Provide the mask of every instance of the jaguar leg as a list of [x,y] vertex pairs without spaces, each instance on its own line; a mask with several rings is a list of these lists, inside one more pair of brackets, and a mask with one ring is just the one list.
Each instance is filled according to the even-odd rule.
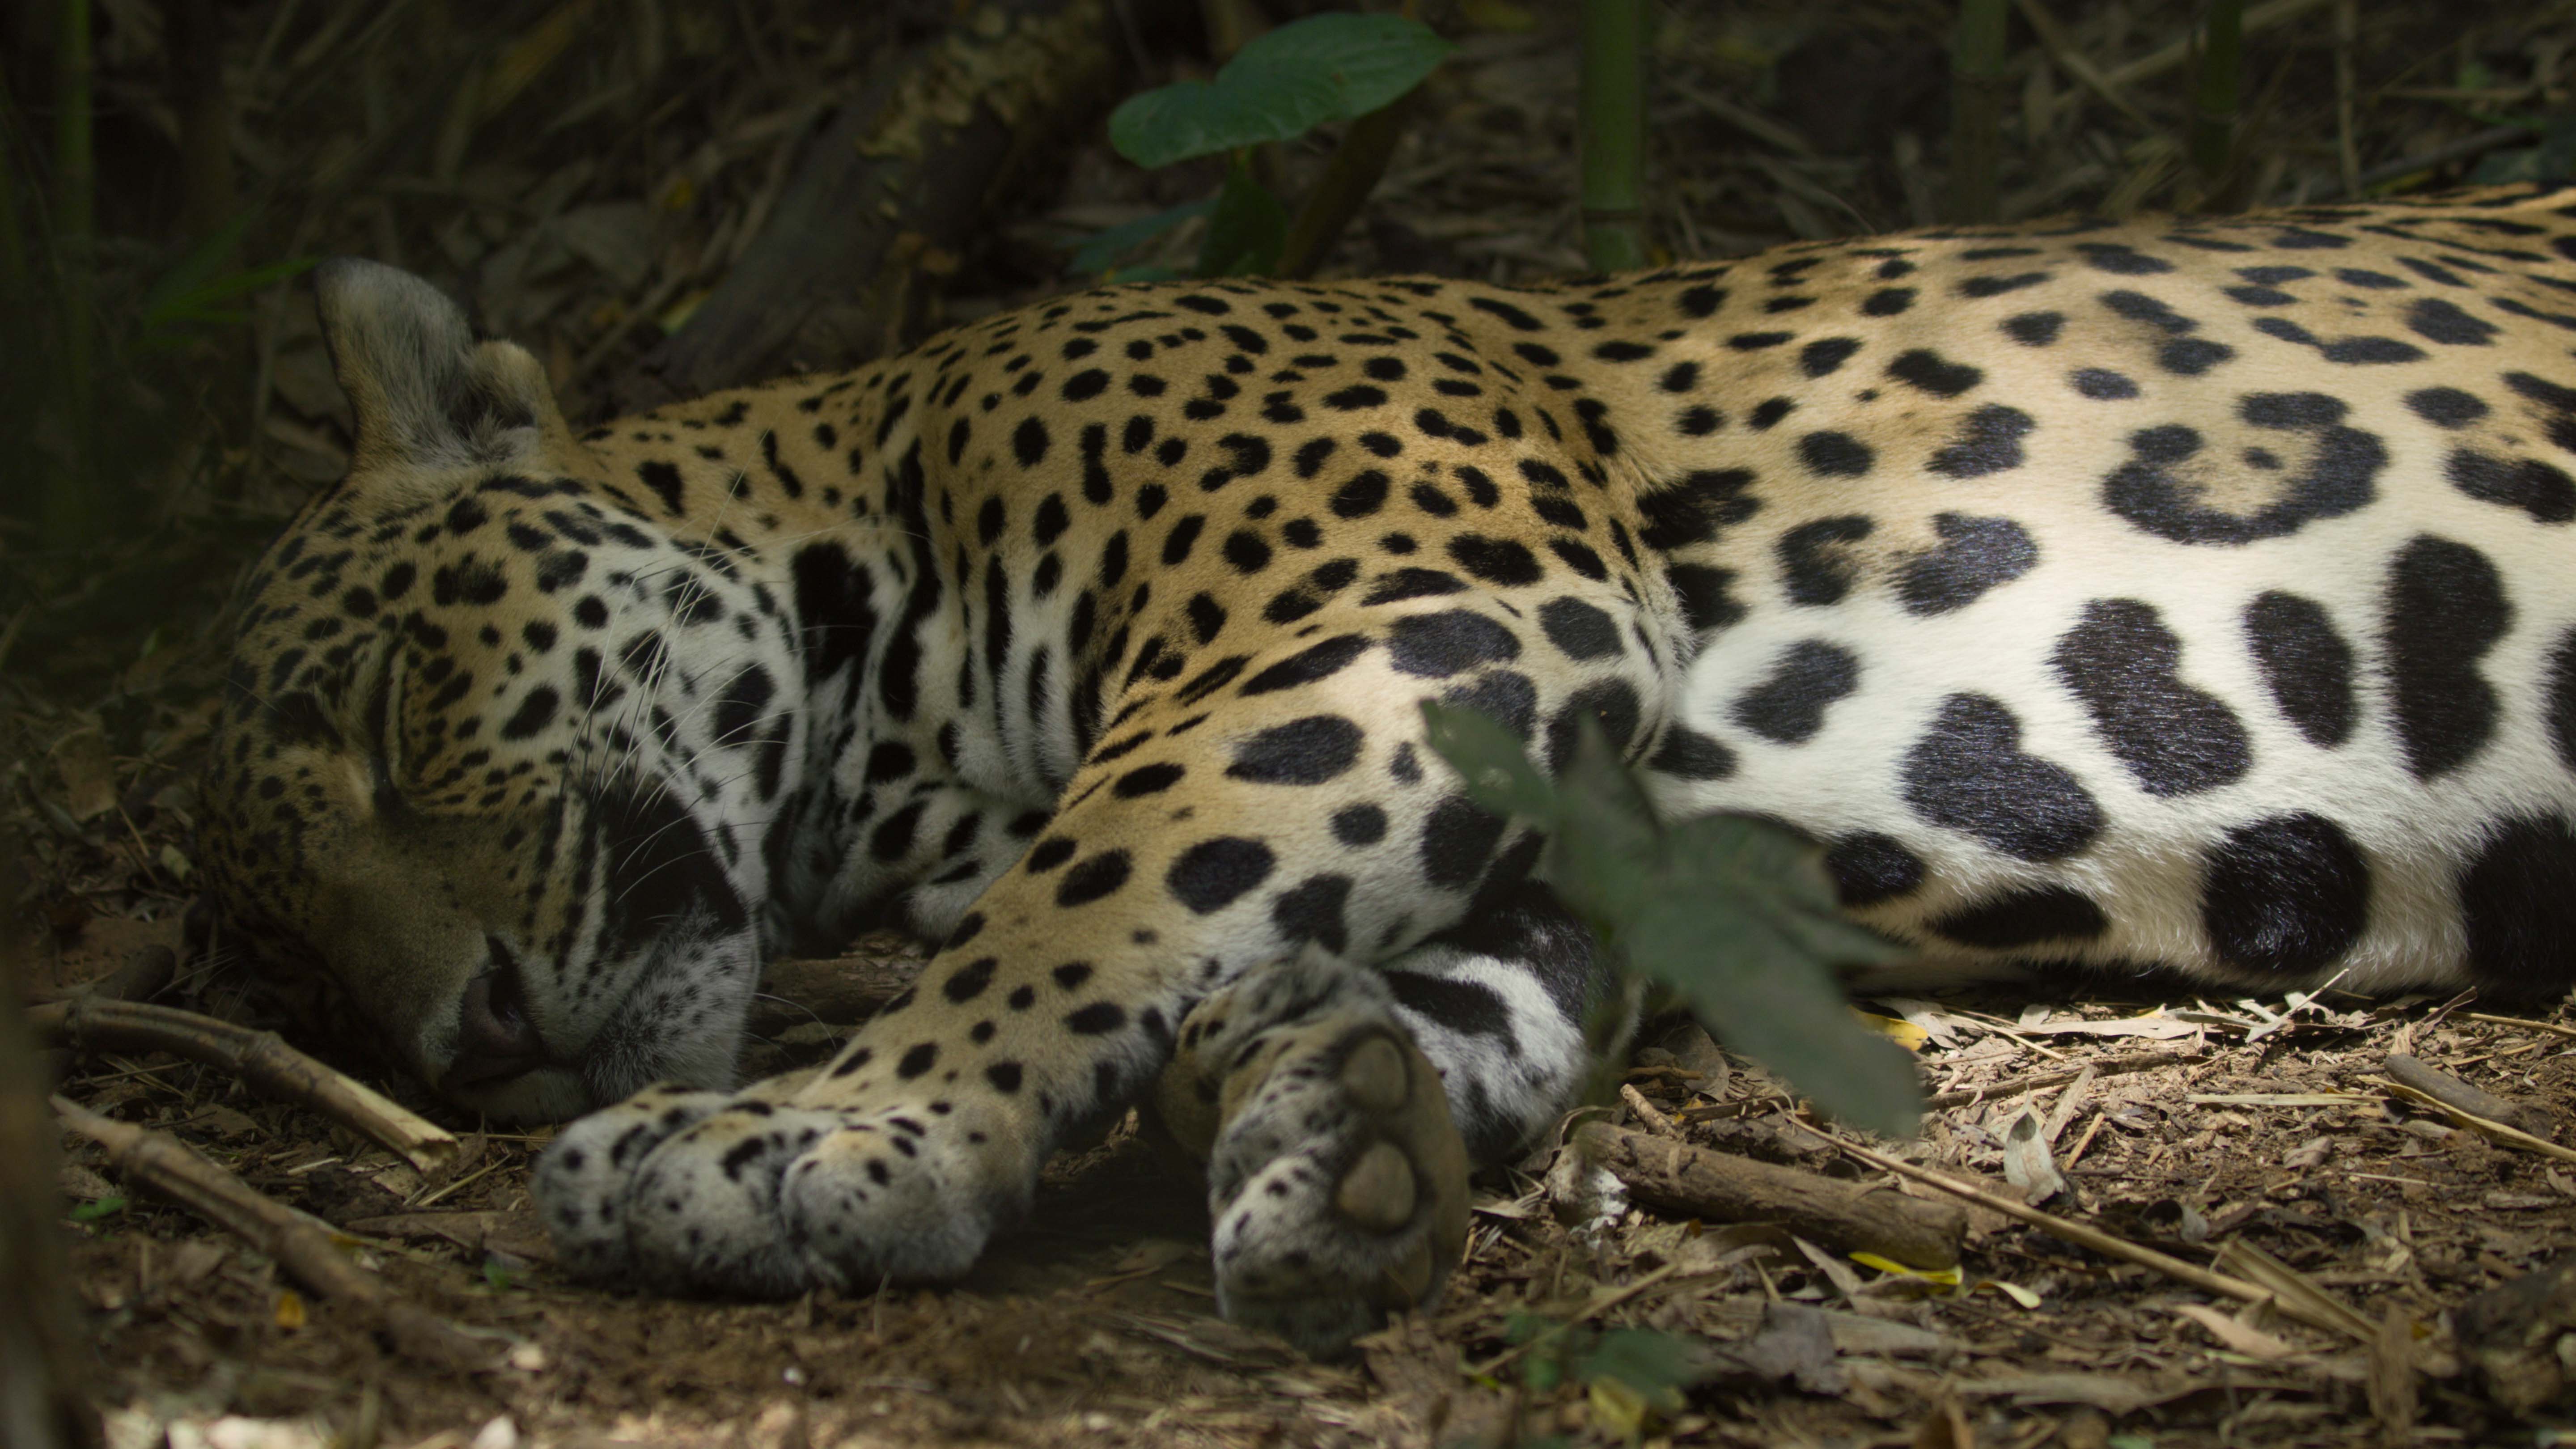
[[1220,1311],[1231,1321],[1276,1332],[1313,1356],[1333,1357],[1391,1313],[1436,1302],[1466,1241],[1470,1168],[1499,1159],[1540,1134],[1577,1100],[1586,1074],[1587,1007],[1611,986],[1587,935],[1540,886],[1524,886],[1518,898],[1471,928],[1432,939],[1383,969],[1355,968],[1316,951],[1247,976],[1204,1000],[1183,1020],[1174,1059],[1157,1083],[1154,1106],[1175,1139],[1206,1161]]

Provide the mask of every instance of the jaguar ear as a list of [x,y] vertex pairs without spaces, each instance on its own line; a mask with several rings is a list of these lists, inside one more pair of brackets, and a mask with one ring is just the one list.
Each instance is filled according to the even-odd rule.
[[429,282],[399,269],[366,260],[337,257],[318,266],[313,275],[323,332],[338,382],[351,401],[357,432],[352,474],[393,465],[440,469],[532,461],[543,448],[569,439],[541,365],[525,349],[503,341],[476,342],[462,308]]

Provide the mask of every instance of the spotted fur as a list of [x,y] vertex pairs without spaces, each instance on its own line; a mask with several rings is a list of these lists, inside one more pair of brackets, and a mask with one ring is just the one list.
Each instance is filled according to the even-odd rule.
[[[413,278],[354,262],[321,276],[326,328],[360,423],[353,473],[299,517],[251,581],[206,799],[209,856],[235,913],[405,1067],[494,1116],[565,1117],[673,1081],[571,1128],[541,1166],[538,1194],[570,1262],[600,1278],[754,1294],[957,1273],[1020,1210],[1049,1151],[1155,1090],[1211,1165],[1227,1308],[1328,1350],[1389,1305],[1431,1295],[1467,1161],[1511,1151],[1572,1100],[1606,980],[1580,932],[1528,876],[1541,842],[1470,804],[1421,741],[1420,700],[1475,704],[1561,766],[1580,719],[1596,719],[1674,811],[1759,811],[1808,831],[1849,910],[1940,968],[2162,969],[2224,987],[2462,988],[2524,1000],[2563,993],[2576,966],[2576,200],[2522,189],[2244,218],[1917,233],[1533,289],[1434,280],[1130,285],[999,315],[862,370],[718,395],[573,436],[523,351],[469,338],[457,309]],[[889,908],[940,945],[924,976],[823,1069],[733,1092],[730,1063],[759,959],[799,939],[828,943]]]

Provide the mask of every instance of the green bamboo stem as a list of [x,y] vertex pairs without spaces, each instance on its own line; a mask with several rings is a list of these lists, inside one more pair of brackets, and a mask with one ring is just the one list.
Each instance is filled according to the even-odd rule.
[[1578,127],[1584,243],[1589,266],[1603,272],[1642,267],[1648,263],[1642,218],[1641,191],[1643,140],[1643,0],[1583,0]]
[[2190,125],[2189,154],[2204,187],[2215,191],[2233,165],[2241,79],[2242,0],[2211,0],[2203,27],[2199,74]]
[[1969,223],[1991,222],[1998,217],[2002,119],[2007,99],[2006,52],[2008,0],[1962,0],[1953,53],[1954,112],[1951,145],[1951,208],[1954,220]]
[[61,380],[73,458],[46,490],[42,532],[50,547],[73,547],[97,537],[106,521],[94,468],[94,352],[92,290],[94,255],[94,177],[92,90],[91,15],[88,0],[62,0],[56,62],[55,198],[53,236],[61,272],[63,346]]
[[1311,276],[1385,172],[1416,91],[1351,122],[1321,177],[1298,208],[1285,239],[1273,275],[1289,279]]

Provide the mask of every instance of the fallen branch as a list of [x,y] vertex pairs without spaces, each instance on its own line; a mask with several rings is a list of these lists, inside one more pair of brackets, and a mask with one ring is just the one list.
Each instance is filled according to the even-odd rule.
[[277,1262],[293,1280],[324,1299],[349,1307],[371,1327],[382,1328],[399,1352],[420,1361],[458,1370],[488,1366],[494,1346],[396,1295],[380,1278],[346,1259],[326,1228],[265,1197],[170,1135],[110,1119],[58,1096],[51,1101],[63,1125],[107,1148],[110,1166],[135,1186],[163,1195],[225,1229]]
[[1578,1129],[1574,1141],[1587,1158],[1619,1178],[1635,1200],[1668,1211],[1716,1221],[1771,1221],[1836,1252],[1867,1251],[1919,1269],[1955,1267],[1967,1225],[1966,1215],[1955,1208],[1794,1169],[1724,1155],[1669,1138],[1595,1122]]
[[28,1022],[43,1043],[83,1052],[107,1050],[164,1052],[232,1072],[263,1092],[304,1106],[396,1152],[426,1174],[438,1172],[454,1161],[459,1151],[458,1139],[365,1086],[289,1046],[273,1032],[256,1031],[176,1008],[86,996],[29,1010]]
[[2432,1067],[2411,1055],[2392,1053],[2386,1057],[2383,1070],[2390,1079],[2449,1106],[2477,1117],[2508,1125],[2536,1137],[2548,1138],[2556,1126],[2551,1114],[2535,1106],[2496,1096]]
[[2062,1240],[2156,1272],[2199,1290],[2248,1302],[2274,1301],[2280,1312],[2319,1327],[2342,1332],[2346,1326],[2331,1314],[2321,1314],[2302,1302],[2283,1300],[2270,1289],[2195,1265],[2091,1227],[1951,1179],[1902,1160],[1847,1142],[1793,1118],[1793,1124],[1862,1162],[1911,1178],[1974,1204],[2037,1227]]

